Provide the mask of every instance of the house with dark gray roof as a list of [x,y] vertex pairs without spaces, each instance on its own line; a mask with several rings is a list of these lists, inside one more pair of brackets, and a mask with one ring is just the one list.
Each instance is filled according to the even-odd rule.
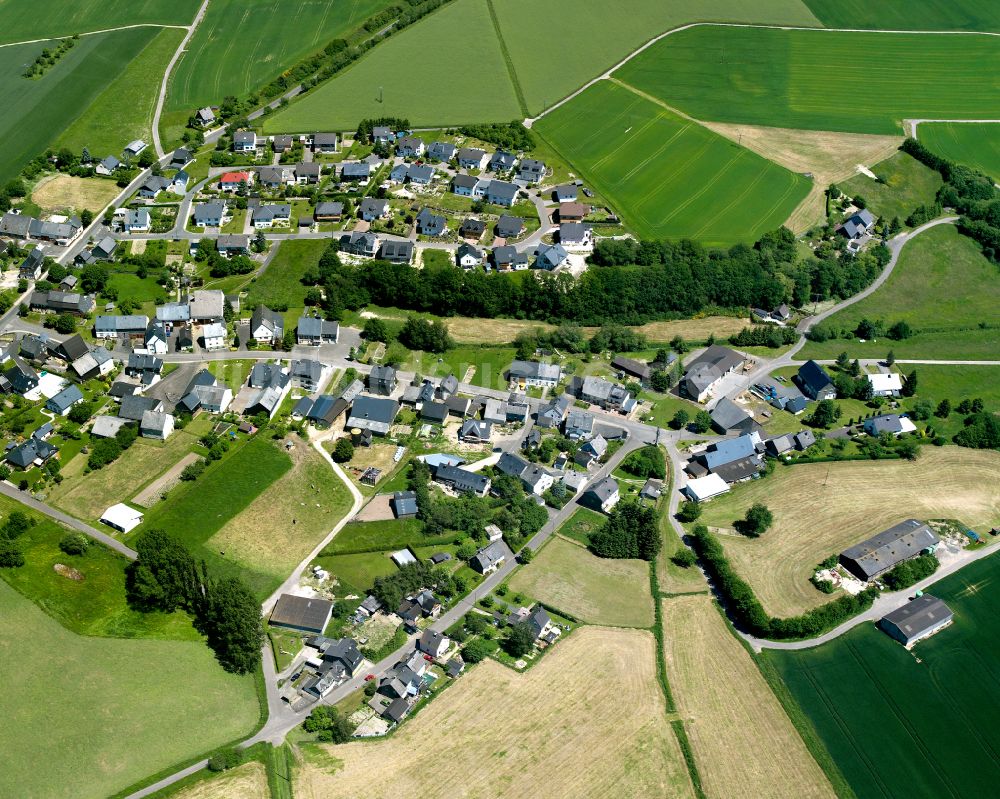
[[291,360],[289,371],[290,380],[292,384],[310,392],[318,390],[324,373],[323,365],[318,361],[310,359]]
[[258,305],[253,312],[250,323],[250,336],[258,343],[270,344],[276,341],[281,341],[284,335],[284,319],[283,315],[270,309],[263,305]]
[[521,160],[518,169],[518,178],[526,182],[531,183],[540,182],[544,177],[546,173],[546,166],[544,162],[534,159],[526,158]]
[[365,221],[372,222],[390,215],[390,211],[389,201],[382,199],[367,197],[360,202],[358,210],[358,216]]
[[425,206],[417,215],[415,219],[416,226],[416,230],[419,235],[424,235],[432,237],[438,237],[443,236],[447,229],[447,218],[441,215],[435,213]]
[[510,550],[502,540],[497,540],[480,549],[469,562],[472,569],[481,574],[485,575],[490,574],[503,566],[510,554]]
[[679,388],[682,395],[699,402],[703,402],[720,382],[723,378],[743,365],[745,357],[731,349],[718,345],[712,345],[688,365],[684,378],[680,382]]
[[536,421],[539,427],[546,428],[559,427],[562,423],[568,410],[573,405],[573,398],[565,394],[552,400],[539,408]]
[[427,149],[427,158],[434,161],[445,162],[449,161],[454,158],[457,152],[457,148],[454,144],[443,142],[433,142]]
[[378,365],[373,367],[368,377],[368,384],[369,390],[376,394],[387,396],[393,393],[397,384],[397,373],[394,367],[387,365]]
[[506,207],[511,207],[514,203],[517,197],[519,191],[519,187],[512,183],[496,180],[491,180],[486,187],[485,195],[487,202]]
[[488,493],[491,483],[490,479],[484,475],[448,464],[441,464],[434,469],[434,479],[441,483],[450,486],[460,493],[473,493],[483,497]]
[[57,415],[66,415],[76,403],[83,401],[84,397],[78,385],[73,382],[59,392],[47,400],[45,404],[46,409]]
[[58,449],[47,441],[34,438],[30,438],[22,443],[11,447],[6,452],[5,457],[6,461],[16,468],[25,471],[37,463],[43,463],[58,453]]
[[861,239],[873,230],[876,219],[868,209],[861,209],[844,220],[839,230],[846,238],[853,240]]
[[867,582],[876,578],[903,562],[919,555],[926,551],[932,551],[940,543],[940,539],[928,525],[915,519],[908,519],[862,542],[843,551],[839,557],[839,563],[861,580]]
[[487,154],[484,150],[477,148],[461,148],[458,153],[457,158],[459,167],[465,169],[481,169],[485,163]]
[[367,430],[374,434],[381,435],[387,435],[399,411],[399,404],[392,399],[368,395],[360,395],[354,401],[346,425],[347,429],[357,428],[363,431]]
[[878,626],[889,635],[903,644],[908,649],[921,640],[925,639],[952,623],[954,615],[950,608],[940,599],[929,594],[921,594],[880,619]]
[[194,225],[200,227],[221,227],[226,213],[226,203],[219,201],[213,201],[211,202],[195,204],[193,215]]
[[453,177],[451,184],[452,191],[455,195],[472,197],[476,195],[477,188],[482,181],[478,178],[467,174],[458,174]]
[[537,246],[536,254],[535,266],[540,269],[553,270],[560,266],[568,259],[569,255],[561,244],[556,244],[550,245],[542,243]]
[[145,397],[137,395],[123,397],[118,414],[119,418],[121,418],[136,422],[141,422],[144,414],[148,411],[158,412],[162,412],[164,409],[162,401],[151,397]]
[[368,181],[371,171],[371,165],[366,162],[356,162],[354,163],[344,163],[341,169],[341,179],[344,181]]
[[305,597],[288,594],[282,594],[278,599],[271,613],[268,621],[271,625],[320,634],[324,631],[332,615],[333,605],[331,601],[317,597]]
[[504,245],[493,248],[491,255],[491,259],[495,268],[499,271],[520,271],[527,270],[529,265],[529,258],[527,252],[519,251],[512,245]]
[[339,201],[323,201],[317,203],[315,209],[313,216],[314,221],[318,222],[327,221],[337,221],[341,219],[344,211],[344,203]]
[[34,369],[17,356],[12,356],[10,364],[2,374],[16,394],[24,395],[36,388],[40,380]]
[[515,381],[524,386],[553,387],[558,383],[562,376],[561,367],[557,364],[551,364],[533,361],[514,360],[507,371],[508,380]]
[[407,264],[411,263],[414,252],[414,247],[413,243],[407,240],[385,240],[382,244],[378,257],[381,260],[399,264]]
[[805,395],[817,401],[835,399],[837,395],[835,385],[826,370],[814,360],[809,360],[800,367],[795,377],[795,383]]
[[314,152],[333,153],[337,152],[338,141],[338,137],[336,133],[328,132],[323,133],[314,133],[312,139],[312,148]]
[[634,359],[623,356],[617,355],[611,360],[611,367],[638,379],[645,385],[649,379],[652,371],[648,365]]
[[459,234],[462,238],[475,240],[479,240],[485,231],[486,223],[482,220],[470,217],[465,219],[460,227]]
[[76,315],[86,315],[92,312],[96,305],[93,295],[84,295],[59,291],[33,291],[29,301],[30,308],[37,310],[59,313],[68,313]]
[[863,429],[868,435],[876,437],[883,433],[888,433],[896,437],[917,430],[915,425],[906,414],[883,414],[864,420]]
[[340,242],[341,250],[349,254],[371,258],[374,258],[379,249],[379,239],[375,234],[368,232],[353,231],[340,237]]
[[297,344],[318,346],[324,343],[336,343],[339,336],[339,323],[335,321],[330,321],[313,316],[302,315],[298,320],[297,327]]
[[505,172],[513,169],[517,161],[516,155],[501,150],[497,150],[491,158],[488,164],[488,170],[495,172]]
[[717,432],[724,435],[736,432],[743,433],[763,433],[763,428],[754,419],[751,414],[728,397],[722,397],[710,413],[712,421],[712,428]]
[[268,229],[272,227],[276,221],[289,221],[291,217],[291,208],[290,204],[284,203],[279,204],[274,204],[258,205],[252,209],[252,224],[255,229]]
[[471,443],[489,443],[492,433],[492,422],[487,420],[466,419],[461,426],[459,433],[459,438],[463,441]]
[[595,510],[606,513],[610,512],[620,499],[619,487],[617,483],[612,477],[608,476],[587,488],[580,498],[580,504]]
[[426,146],[423,140],[418,137],[412,136],[408,136],[398,140],[396,146],[396,154],[401,157],[417,157],[421,155],[425,152]]

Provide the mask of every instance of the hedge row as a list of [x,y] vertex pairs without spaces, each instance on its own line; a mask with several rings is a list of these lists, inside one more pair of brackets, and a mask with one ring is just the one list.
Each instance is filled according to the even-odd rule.
[[734,570],[726,557],[722,546],[704,525],[697,525],[692,532],[694,547],[735,622],[748,632],[758,637],[776,640],[810,638],[830,630],[870,607],[879,593],[877,588],[869,588],[854,596],[846,595],[797,617],[779,618],[768,615],[750,587]]

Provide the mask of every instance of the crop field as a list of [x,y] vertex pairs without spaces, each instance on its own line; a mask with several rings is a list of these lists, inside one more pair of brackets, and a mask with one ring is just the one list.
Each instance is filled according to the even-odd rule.
[[[108,75],[120,75],[128,66],[159,33],[157,28],[134,28],[81,38],[74,47],[39,79],[26,79],[21,76],[24,65],[37,57],[45,45],[41,43],[18,45],[0,48],[0,73],[10,77],[0,82],[0,107],[17,109],[17,113],[4,114],[0,120],[0,138],[5,144],[0,159],[0,181],[5,181],[17,174],[25,164],[52,144],[63,130],[87,109],[108,85]],[[119,154],[127,141],[123,140],[115,154]]]
[[40,5],[32,0],[5,0],[3,7],[4,24],[0,32],[0,42],[17,42],[52,37],[60,37],[118,26],[143,24],[162,25],[190,25],[200,4],[199,0],[136,0],[132,3],[125,0],[85,0],[72,4],[45,3]]
[[5,766],[0,775],[0,796],[108,796],[159,770],[249,732],[259,717],[253,679],[224,673],[205,644],[195,641],[98,639],[73,634],[7,585],[0,581],[0,650],[11,655],[4,658],[5,689],[0,696],[0,710],[6,722],[0,726],[0,744],[5,754]]
[[170,794],[170,799],[271,799],[266,770],[262,762],[252,761],[217,776],[202,780],[175,793]]
[[765,650],[761,658],[776,668],[857,796],[896,799],[993,795],[1000,774],[994,739],[1000,692],[995,653],[1000,649],[1000,618],[995,609],[1000,596],[1000,563],[994,555],[967,566],[934,586],[933,594],[945,600],[956,616],[952,625],[916,646],[912,653],[868,623],[821,647],[800,651]]
[[798,356],[802,358],[834,358],[844,350],[854,357],[882,357],[892,348],[897,358],[962,359],[995,360],[1000,347],[1000,330],[996,326],[996,310],[1000,297],[1000,281],[996,267],[982,255],[976,242],[960,235],[952,225],[940,225],[922,233],[905,246],[897,264],[886,283],[870,296],[828,318],[823,324],[833,329],[854,330],[863,318],[884,320],[888,326],[903,319],[913,327],[914,335],[898,342],[884,339],[862,343],[856,339],[831,339],[825,342],[808,342]]
[[277,575],[287,575],[339,521],[351,506],[351,497],[346,487],[333,473],[329,465],[314,449],[303,442],[298,442],[290,453],[293,467],[270,485],[208,540],[207,545],[211,550],[231,553],[232,560],[252,570],[272,572]]
[[809,181],[704,128],[611,81],[602,81],[537,122],[534,128],[564,156],[577,173],[606,196],[628,224],[643,238],[694,238],[710,245],[755,240],[760,234],[781,225],[809,191]]
[[298,0],[285,4],[276,4],[267,0],[213,0],[172,77],[165,110],[191,112],[207,104],[219,104],[226,95],[242,96],[265,84],[302,58],[323,49],[327,43],[357,28],[367,17],[390,4],[385,0]]
[[238,451],[230,453],[221,461],[212,465],[197,481],[185,483],[174,489],[171,496],[148,511],[142,525],[131,535],[136,537],[142,530],[160,528],[177,537],[200,558],[205,558],[209,566],[222,573],[240,573],[259,597],[267,596],[287,575],[271,563],[258,561],[261,546],[241,529],[230,531],[235,549],[222,552],[208,545],[209,540],[269,487],[291,469],[292,463],[288,456],[269,440],[256,437],[239,446]]
[[[830,600],[807,581],[820,561],[905,519],[956,519],[980,532],[1000,522],[1000,452],[949,447],[925,447],[915,462],[898,460],[805,464],[777,469],[769,478],[738,486],[728,494],[707,504],[699,521],[724,533],[719,537],[736,570],[752,586],[767,611],[776,616],[794,616]],[[734,532],[731,525],[755,502],[764,502],[774,514],[774,526],[758,539],[747,539]]]
[[53,212],[73,210],[77,212],[88,209],[95,213],[99,211],[121,192],[114,181],[97,178],[83,178],[62,174],[58,174],[41,179],[31,193],[31,201],[44,210]]
[[[607,5],[597,0],[549,0],[542,4],[529,0],[496,0],[494,4],[499,22],[499,28],[510,54],[531,114],[537,114],[611,67],[654,36],[678,26],[698,21],[739,22],[804,26],[819,26],[819,22],[800,0],[771,0],[750,4],[736,0],[703,0],[695,4],[664,3],[657,0],[634,0],[628,4],[628,13],[607,14]],[[549,31],[560,31],[559,69],[553,69],[551,52],[547,46]],[[532,20],[530,27],[523,24],[526,19]],[[564,24],[567,19],[573,19],[573,25]]]
[[581,545],[556,537],[551,540],[528,566],[517,571],[510,582],[511,588],[573,615],[585,622],[618,626],[650,627],[654,620],[653,601],[650,595],[649,566],[645,561],[597,558]]
[[921,205],[934,205],[937,191],[944,183],[940,175],[904,152],[898,152],[880,163],[870,166],[871,171],[885,182],[880,182],[860,173],[848,180],[838,184],[842,191],[852,197],[857,196],[863,197],[872,213],[887,220],[898,217],[902,223],[914,209]]
[[[295,794],[298,799],[343,799],[360,796],[378,799],[408,795],[433,796],[501,796],[516,799],[538,796],[542,784],[545,797],[626,796],[642,799],[694,796],[683,758],[669,725],[655,671],[654,638],[647,632],[583,627],[561,642],[535,666],[521,675],[489,659],[473,668],[388,740],[320,747],[328,756],[326,764],[306,761],[296,773]],[[427,763],[447,763],[447,768],[428,768]]]
[[899,134],[902,118],[985,119],[1000,117],[1000,98],[993,79],[1000,68],[1000,40],[994,36],[856,33],[736,28],[709,26],[687,30],[663,39],[616,71],[614,76],[699,119],[803,129],[889,134]]
[[917,135],[921,143],[938,155],[980,170],[1000,181],[1000,125],[987,123],[925,123],[917,127]]
[[128,142],[137,138],[151,142],[151,124],[164,70],[184,35],[184,31],[173,27],[161,30],[127,67],[110,81],[105,89],[90,103],[79,117],[61,133],[56,141],[56,147],[67,146],[75,152],[81,152],[83,147],[87,146],[93,156],[101,158],[108,154],[119,154]]
[[679,715],[684,720],[706,797],[750,796],[796,799],[800,797],[835,797],[831,785],[811,755],[747,650],[734,637],[708,595],[697,595],[663,600],[664,645],[667,676],[677,702]]
[[[448,125],[517,119],[522,116],[485,0],[455,0],[372,50],[352,66],[290,106],[265,118],[264,132],[300,132],[316,130],[353,130],[361,119],[391,115],[408,118],[413,126]],[[474,35],[474,63],[462,67],[464,56],[455,51],[469,36]]]
[[901,0],[883,0],[876,5],[860,0],[802,0],[826,28],[866,28],[893,29],[993,31],[1000,30],[1000,8],[991,0]]
[[277,252],[263,274],[249,284],[247,302],[274,305],[284,304],[291,308],[303,307],[307,288],[300,280],[306,271],[315,268],[329,242],[322,240],[293,240],[271,245],[279,247]]

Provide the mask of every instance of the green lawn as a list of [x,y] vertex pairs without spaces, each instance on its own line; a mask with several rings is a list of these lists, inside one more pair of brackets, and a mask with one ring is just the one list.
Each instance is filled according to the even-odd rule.
[[372,522],[353,522],[346,525],[323,551],[322,555],[339,555],[347,553],[368,552],[401,548],[410,544],[415,544],[429,540],[423,534],[423,522],[413,519],[376,521]]
[[[907,320],[916,334],[902,341],[884,339],[862,343],[856,339],[832,339],[822,343],[808,342],[798,358],[834,358],[844,350],[852,357],[883,357],[890,348],[898,358],[962,359],[995,359],[1000,351],[1000,330],[997,326],[996,306],[1000,298],[1000,280],[996,266],[983,257],[976,243],[960,235],[952,225],[942,225],[926,231],[905,246],[889,280],[875,293],[829,318],[824,325],[834,329],[853,331],[862,318],[881,319],[890,325],[899,320]],[[979,323],[986,323],[990,328],[980,330]]]
[[625,222],[645,239],[692,238],[713,245],[755,240],[762,233],[780,226],[809,191],[810,181],[692,122],[686,120],[611,81],[602,81],[536,123],[534,127],[563,157],[581,177],[608,198]]
[[166,111],[184,111],[185,117],[202,105],[220,103],[226,95],[244,96],[273,79],[302,58],[323,49],[329,42],[356,29],[371,15],[389,5],[388,0],[295,0],[289,3],[276,4],[267,0],[213,0],[172,77],[166,105]]
[[[273,442],[256,436],[209,468],[197,481],[184,483],[173,489],[168,499],[149,510],[142,525],[130,535],[132,539],[143,530],[160,528],[177,537],[200,558],[204,558],[217,573],[240,573],[258,595],[265,596],[288,575],[274,571],[253,571],[237,566],[223,554],[202,545],[292,466],[290,460]],[[238,553],[230,553],[230,557],[238,557]]]
[[996,31],[1000,29],[1000,7],[992,0],[897,0],[881,0],[876,4],[860,0],[803,0],[804,4],[819,18],[826,28],[867,28],[892,29]]
[[130,2],[123,0],[90,0],[54,7],[49,4],[40,7],[32,0],[6,0],[3,4],[3,25],[0,31],[0,42],[26,41],[46,37],[61,37],[128,24],[157,24],[190,25],[200,4],[198,0],[137,0]]
[[1000,41],[995,37],[831,32],[711,27],[698,27],[665,38],[619,69],[615,76],[700,119],[815,130],[894,134],[901,132],[901,118],[986,119],[1000,117],[1000,98],[993,79],[1000,69]]
[[983,171],[996,179],[1000,179],[1000,125],[994,124],[956,123],[930,123],[918,125],[917,134],[921,143],[938,155]]
[[991,796],[1000,777],[1000,766],[992,741],[1000,695],[994,655],[1000,645],[1000,618],[994,610],[1000,597],[999,562],[995,555],[966,567],[933,587],[933,595],[945,600],[956,616],[953,624],[915,647],[912,653],[868,623],[821,647],[802,651],[765,650],[761,658],[782,678],[857,796],[904,797]]
[[580,506],[559,529],[558,533],[585,545],[589,544],[590,535],[597,531],[604,524],[605,516]]
[[[0,48],[0,72],[9,77],[0,84],[0,106],[18,111],[0,117],[0,137],[5,143],[0,160],[0,181],[5,181],[16,174],[30,160],[54,143],[62,131],[84,112],[107,87],[109,75],[120,75],[158,34],[157,28],[134,28],[81,38],[74,47],[39,79],[24,79],[21,75],[25,63],[33,61],[46,45],[39,43]],[[127,141],[124,135],[113,154],[119,155]],[[93,152],[93,156],[102,158],[109,153]]]
[[398,570],[389,556],[389,552],[379,552],[361,553],[331,556],[321,555],[316,562],[338,578],[341,585],[337,594],[358,593],[370,590],[375,577],[389,575]]
[[470,368],[476,369],[470,381],[470,385],[499,389],[507,388],[507,382],[503,374],[514,359],[516,351],[513,347],[491,347],[459,346],[439,355],[434,353],[412,352],[406,368],[429,378],[445,377],[449,374],[454,374],[460,382],[464,382],[466,371]]
[[156,282],[156,277],[152,275],[140,279],[135,273],[122,272],[114,272],[108,280],[108,286],[118,290],[118,300],[133,299],[141,303],[154,302],[158,298],[167,301],[168,297],[166,290]]
[[138,55],[86,108],[83,114],[64,130],[56,141],[56,146],[67,146],[79,153],[85,145],[94,156],[101,157],[110,153],[118,154],[130,140],[141,139],[151,143],[151,123],[163,73],[184,34],[181,29],[172,28],[161,30]]
[[857,196],[863,197],[872,213],[887,220],[897,217],[902,221],[919,205],[934,205],[937,190],[944,184],[939,172],[930,169],[905,153],[899,152],[870,169],[885,182],[881,183],[863,174],[859,174],[838,185],[844,193],[852,197]]
[[[267,133],[311,131],[315,129],[354,129],[361,119],[391,115],[408,118],[413,126],[450,125],[488,121],[507,121],[522,116],[484,0],[456,0],[376,47],[348,69],[283,110],[265,118],[264,128]],[[455,48],[469,35],[475,36],[475,58],[466,64]]]
[[97,639],[71,633],[7,585],[0,582],[0,650],[12,655],[4,658],[4,684],[0,706],[5,722],[0,728],[0,745],[5,753],[5,767],[0,774],[0,794],[7,796],[108,796],[153,773],[251,732],[259,715],[253,677],[225,674],[203,642],[187,641]]
[[[530,0],[493,0],[501,30],[531,114],[535,114],[553,104],[616,63],[656,35],[677,26],[696,21],[721,21],[818,26],[818,21],[799,0],[765,0],[751,4],[738,0],[702,0],[695,4],[669,3],[658,0],[631,0],[625,13],[609,13],[607,4],[598,0],[551,0],[541,3]],[[549,44],[552,31],[559,31],[559,53],[556,67]]]
[[315,270],[320,257],[329,243],[323,240],[293,240],[271,245],[279,248],[264,273],[249,284],[247,304],[262,303],[268,305],[285,305],[291,307],[303,306],[308,287],[301,283],[302,276],[308,270]]

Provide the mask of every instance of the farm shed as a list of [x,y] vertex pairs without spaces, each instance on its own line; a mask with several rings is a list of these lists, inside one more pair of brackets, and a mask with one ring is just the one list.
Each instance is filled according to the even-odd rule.
[[684,489],[684,493],[692,500],[698,502],[702,502],[729,491],[729,486],[723,478],[718,475],[713,473],[699,478],[689,480]]
[[144,514],[139,511],[134,509],[123,503],[117,503],[106,510],[99,521],[123,533],[128,533],[142,522]]
[[949,607],[940,599],[928,594],[923,594],[882,618],[879,622],[881,629],[900,642],[908,649],[917,642],[932,635],[952,622],[953,614]]
[[895,566],[936,546],[941,541],[927,524],[914,519],[908,519],[842,552],[839,557],[840,564],[860,579],[867,582],[890,570]]
[[327,600],[314,597],[303,597],[286,594],[282,594],[277,601],[269,619],[270,624],[283,627],[322,634],[332,615],[333,603]]

